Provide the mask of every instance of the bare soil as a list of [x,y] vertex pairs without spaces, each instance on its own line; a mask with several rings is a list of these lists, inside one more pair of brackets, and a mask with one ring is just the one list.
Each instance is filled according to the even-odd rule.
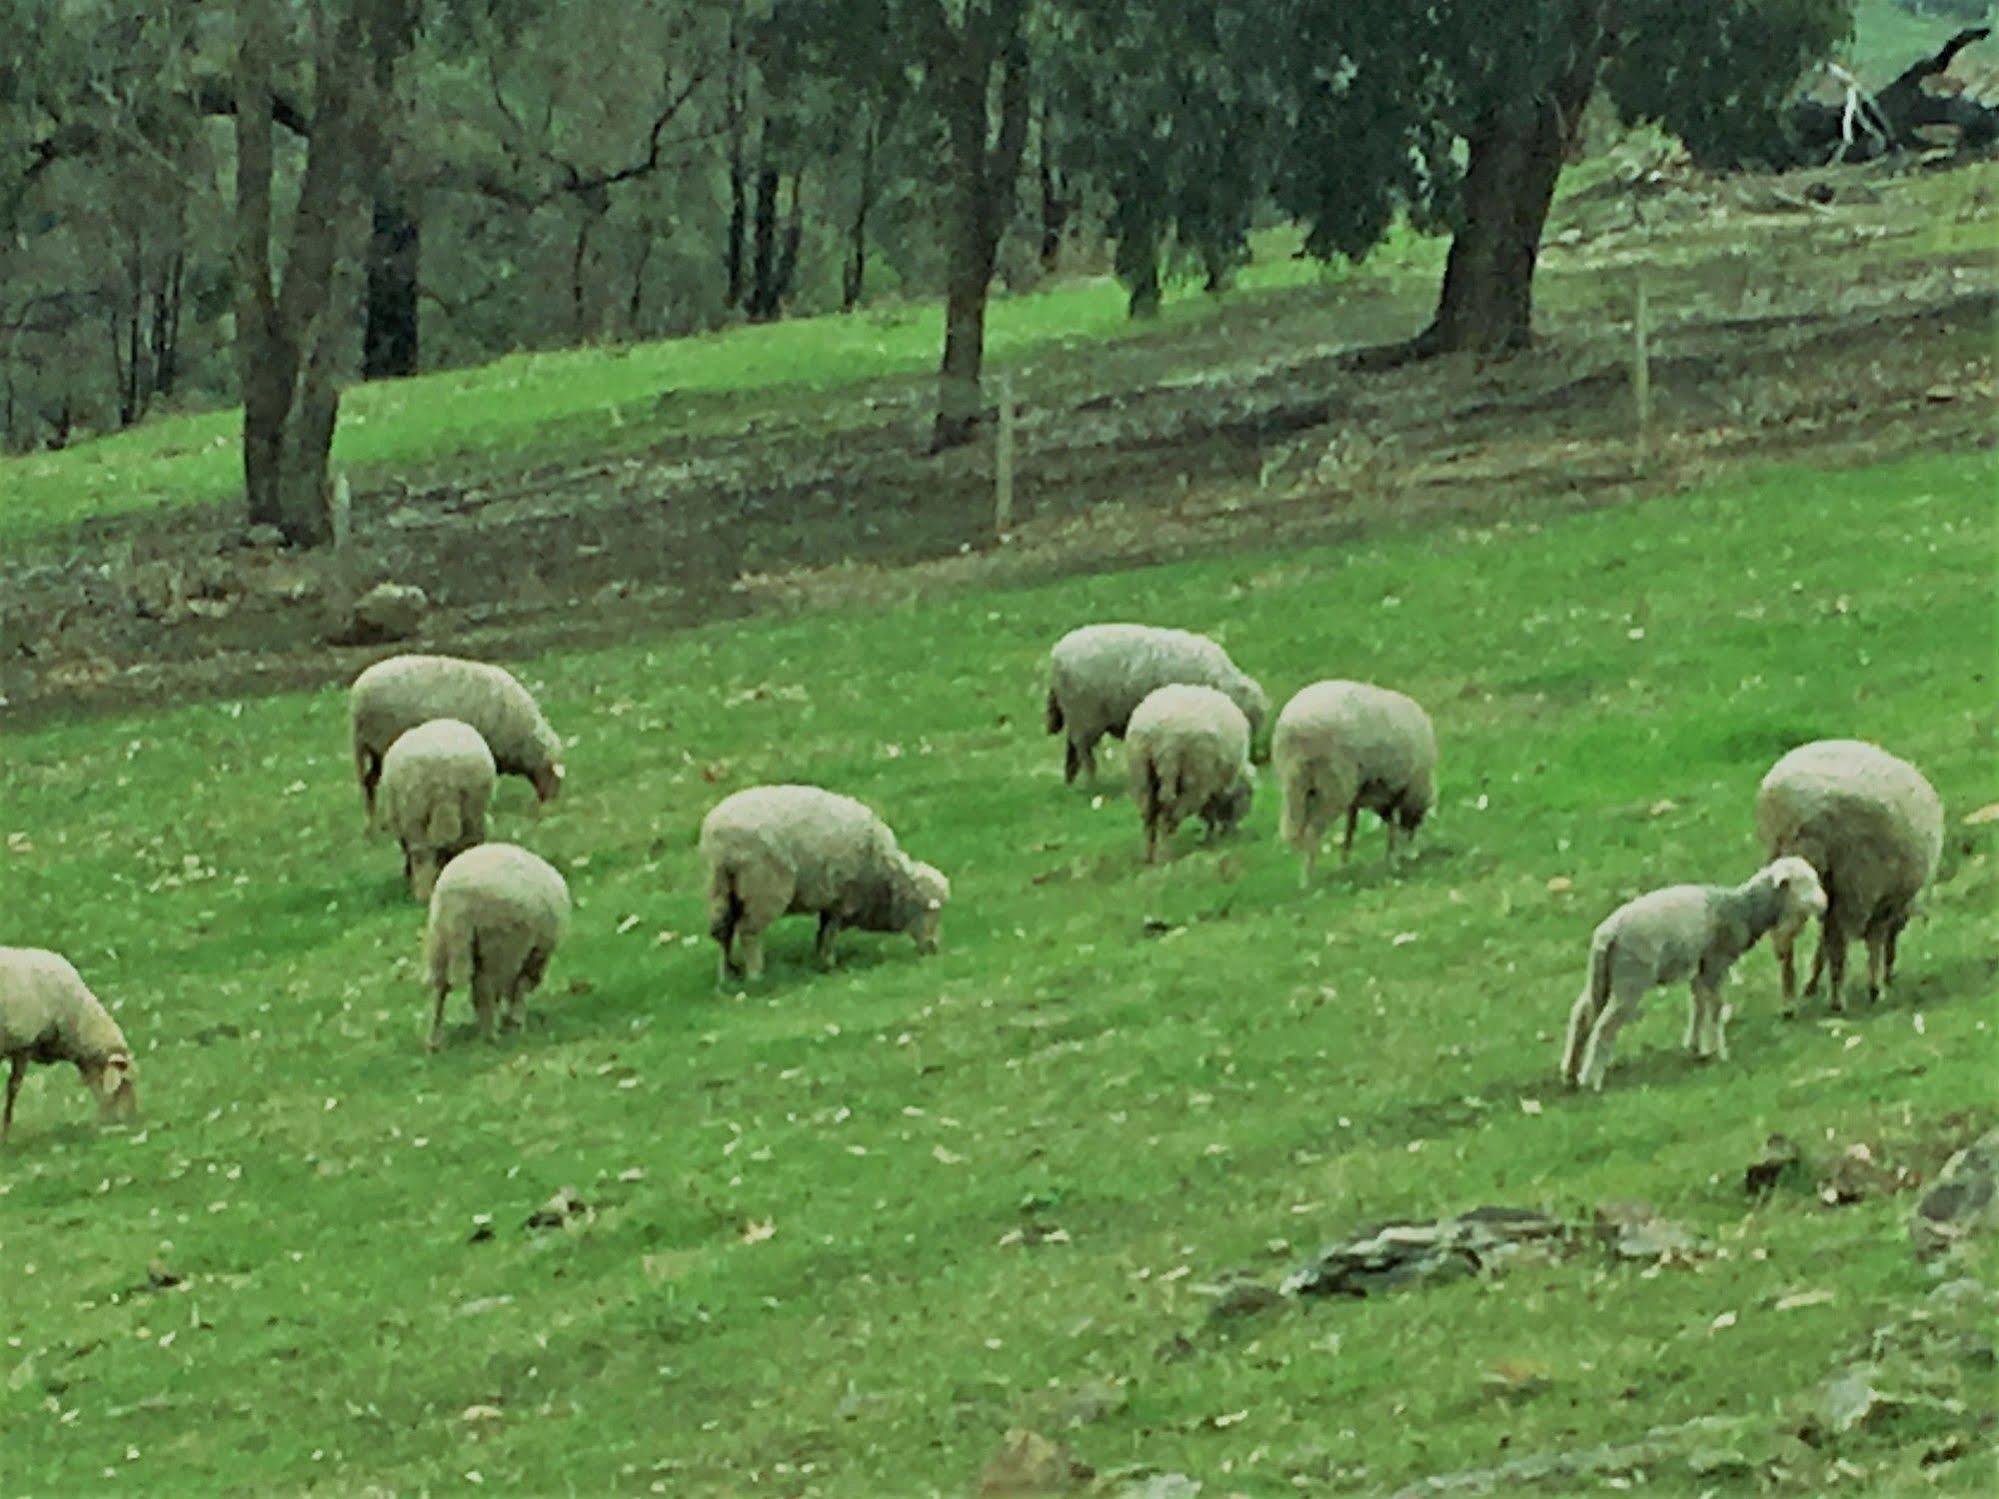
[[[863,600],[975,581],[1021,581],[1223,551],[1332,541],[1382,528],[1489,520],[1646,499],[1778,460],[1837,466],[1992,443],[1998,283],[1990,255],[1898,256],[1894,240],[1916,229],[1898,209],[1895,178],[1829,174],[1831,203],[1805,203],[1796,187],[1690,185],[1575,202],[1544,255],[1540,348],[1498,363],[1453,358],[1364,373],[1355,352],[1415,330],[1430,291],[1362,277],[1310,290],[1234,297],[1213,317],[1131,339],[1050,350],[1008,371],[1021,405],[1016,529],[1003,543],[993,535],[991,445],[927,456],[929,379],[881,381],[824,398],[772,397],[731,435],[558,469],[364,476],[345,556],[304,556],[247,546],[234,508],[196,507],[86,523],[0,562],[0,699],[10,726],[195,697],[252,694],[343,679],[392,647],[330,644],[357,592],[382,579],[419,584],[433,601],[420,636],[397,645],[509,656],[616,640],[764,609]],[[1631,385],[1631,284],[1643,266],[1653,306],[1652,427],[1640,454]]]

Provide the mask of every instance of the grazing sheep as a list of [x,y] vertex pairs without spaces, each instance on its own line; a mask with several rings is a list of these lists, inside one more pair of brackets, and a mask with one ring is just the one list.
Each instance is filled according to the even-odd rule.
[[531,694],[510,674],[497,666],[456,658],[430,655],[401,655],[373,664],[357,676],[350,693],[354,760],[367,811],[372,819],[384,754],[400,735],[436,718],[455,718],[475,728],[490,748],[499,773],[522,776],[532,782],[539,801],[546,802],[558,795],[564,775],[560,740],[547,723]]
[[1342,860],[1351,854],[1358,813],[1363,807],[1376,813],[1387,827],[1387,854],[1392,863],[1400,831],[1406,844],[1432,808],[1437,751],[1432,721],[1416,701],[1398,692],[1358,682],[1320,681],[1299,691],[1278,714],[1271,752],[1283,797],[1282,837],[1303,855],[1301,885],[1309,885],[1324,832],[1342,813],[1346,820]]
[[476,728],[455,719],[435,719],[398,736],[384,756],[376,796],[377,823],[398,838],[403,850],[405,875],[416,900],[428,902],[441,868],[453,857],[485,840],[485,820],[497,774],[493,755]]
[[10,1133],[17,1097],[29,1064],[73,1063],[98,1104],[102,1119],[129,1118],[136,1112],[135,1081],[137,1069],[122,1029],[88,988],[71,963],[54,952],[0,946],[0,1057],[10,1064],[0,1125],[0,1143]]
[[1684,1044],[1692,1054],[1727,1058],[1724,1027],[1728,1013],[1718,991],[1734,961],[1766,933],[1793,934],[1812,916],[1824,912],[1827,898],[1812,867],[1804,859],[1785,857],[1766,866],[1740,886],[1684,884],[1654,891],[1626,903],[1598,926],[1593,934],[1586,983],[1571,1012],[1562,1064],[1563,1077],[1571,1085],[1601,1089],[1615,1034],[1649,989],[1690,978],[1691,1006]]
[[526,994],[541,983],[550,957],[566,931],[571,903],[565,881],[553,867],[525,849],[506,843],[484,843],[468,850],[446,864],[432,892],[424,943],[426,968],[435,1003],[428,1048],[438,1046],[446,997],[453,987],[467,986],[480,1028],[490,1040],[495,1032],[496,1012],[504,1008],[507,1025],[522,1026]]
[[1250,809],[1255,774],[1249,762],[1250,725],[1242,710],[1224,694],[1210,687],[1177,684],[1155,689],[1131,715],[1126,733],[1132,791],[1144,828],[1146,861],[1156,861],[1159,846],[1187,817],[1198,815],[1206,822],[1210,836],[1235,828]]
[[[1820,876],[1827,899],[1822,915],[1820,941],[1806,990],[1816,990],[1821,970],[1829,972],[1829,1008],[1841,1010],[1846,946],[1855,935],[1864,939],[1868,953],[1868,998],[1877,1002],[1893,975],[1900,932],[1909,920],[1915,898],[1936,870],[1943,842],[1943,808],[1932,786],[1915,767],[1872,744],[1849,740],[1823,740],[1800,746],[1779,759],[1761,782],[1755,802],[1756,827],[1769,857],[1795,855],[1808,861]],[[1774,942],[1786,1005],[1795,1000],[1794,932]]]
[[1049,734],[1066,732],[1064,782],[1073,783],[1080,769],[1096,776],[1095,745],[1106,734],[1123,739],[1132,713],[1152,691],[1173,684],[1202,685],[1223,692],[1247,717],[1253,742],[1269,710],[1262,686],[1237,668],[1222,647],[1206,637],[1182,630],[1123,623],[1106,623],[1073,629],[1052,647],[1045,721]]
[[911,934],[920,952],[934,952],[950,883],[938,870],[903,853],[889,827],[867,806],[849,797],[805,785],[763,785],[737,792],[720,801],[703,819],[698,844],[708,870],[710,931],[721,948],[718,982],[762,975],[761,932],[782,914],[818,914],[817,956],[828,967],[834,961],[834,941],[840,927]]

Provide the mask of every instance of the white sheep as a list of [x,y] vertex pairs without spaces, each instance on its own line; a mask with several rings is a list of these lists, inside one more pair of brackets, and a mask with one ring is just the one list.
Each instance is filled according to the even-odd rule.
[[136,1111],[136,1064],[122,1030],[66,959],[47,950],[0,947],[0,1057],[10,1064],[0,1125],[0,1144],[11,1130],[16,1101],[29,1064],[72,1063],[99,1105],[101,1119],[130,1118]]
[[1281,836],[1304,856],[1300,884],[1310,884],[1322,838],[1335,819],[1345,815],[1342,860],[1350,856],[1359,810],[1373,810],[1386,825],[1387,855],[1392,863],[1400,834],[1406,844],[1434,806],[1437,747],[1431,719],[1418,703],[1402,693],[1359,682],[1332,680],[1314,683],[1295,694],[1279,714],[1273,734],[1272,758],[1283,799]]
[[426,970],[435,1001],[428,1045],[433,1050],[439,1044],[445,1000],[452,987],[467,987],[480,1028],[490,1040],[498,1017],[515,1028],[524,1023],[525,995],[540,984],[552,954],[566,932],[571,905],[566,883],[555,869],[533,853],[509,843],[483,843],[457,856],[444,867],[431,894],[424,944]]
[[1585,985],[1571,1010],[1561,1073],[1570,1085],[1601,1089],[1615,1034],[1650,989],[1684,979],[1691,980],[1691,1004],[1684,1044],[1694,1055],[1726,1058],[1725,1024],[1729,1013],[1718,992],[1735,960],[1767,933],[1793,935],[1806,921],[1825,910],[1826,898],[1814,869],[1804,860],[1786,857],[1770,863],[1739,886],[1688,884],[1659,889],[1624,904],[1594,930]]
[[1131,785],[1144,830],[1146,861],[1155,862],[1160,846],[1188,816],[1202,816],[1211,837],[1236,828],[1250,808],[1256,776],[1250,764],[1250,725],[1242,710],[1226,695],[1210,687],[1178,684],[1160,688],[1147,695],[1130,717],[1126,734]]
[[1247,717],[1253,742],[1269,710],[1263,687],[1236,667],[1222,647],[1209,638],[1183,630],[1126,623],[1107,623],[1080,627],[1063,636],[1052,649],[1044,721],[1049,734],[1066,732],[1064,780],[1072,784],[1082,769],[1096,776],[1095,745],[1106,734],[1123,739],[1132,713],[1153,690],[1175,684],[1208,686],[1225,694]]
[[[1877,1002],[1893,975],[1899,936],[1910,918],[1917,895],[1936,872],[1943,844],[1944,813],[1934,788],[1916,768],[1873,744],[1850,740],[1822,740],[1797,747],[1778,760],[1760,784],[1755,803],[1756,826],[1768,856],[1795,855],[1808,861],[1818,874],[1826,892],[1819,945],[1806,988],[1815,992],[1821,971],[1829,973],[1829,1008],[1841,1010],[1847,942],[1858,935],[1868,946],[1868,1000]],[[1787,1005],[1795,1000],[1794,933],[1773,943],[1779,963],[1782,994]]]
[[435,719],[400,735],[382,758],[381,776],[376,791],[376,824],[396,837],[404,853],[404,871],[415,899],[427,903],[442,867],[457,855],[485,840],[485,821],[496,779],[495,759],[479,731],[456,719]]
[[499,772],[528,778],[542,803],[556,797],[564,775],[561,743],[528,690],[503,668],[458,658],[429,655],[399,655],[377,663],[360,672],[350,691],[353,754],[367,812],[372,819],[383,757],[400,735],[438,717],[456,719],[475,728],[488,744]]
[[794,913],[815,913],[819,919],[816,951],[821,964],[831,966],[839,928],[909,933],[924,954],[935,950],[950,882],[935,868],[904,854],[891,830],[872,809],[854,799],[810,785],[762,785],[735,792],[710,809],[701,826],[698,845],[708,873],[710,932],[721,947],[718,982],[761,976],[763,965],[761,934],[777,917]]

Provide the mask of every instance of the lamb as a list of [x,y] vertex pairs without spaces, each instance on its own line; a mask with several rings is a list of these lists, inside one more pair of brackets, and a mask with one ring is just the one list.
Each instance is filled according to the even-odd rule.
[[[1911,915],[1915,898],[1936,872],[1943,841],[1943,808],[1933,787],[1915,767],[1872,744],[1850,740],[1822,740],[1797,747],[1777,761],[1760,784],[1755,801],[1756,826],[1768,857],[1793,854],[1811,863],[1827,893],[1819,944],[1806,989],[1815,992],[1821,971],[1829,973],[1829,1008],[1842,1010],[1846,946],[1855,935],[1865,940],[1868,954],[1868,999],[1876,1003],[1893,977],[1899,936]],[[1773,942],[1779,965],[1782,994],[1787,1007],[1795,1001],[1794,933]]]
[[1206,637],[1188,631],[1125,623],[1107,623],[1081,627],[1066,634],[1052,647],[1045,717],[1047,733],[1066,733],[1064,780],[1072,784],[1081,769],[1096,775],[1095,746],[1105,734],[1123,739],[1132,713],[1151,692],[1166,685],[1204,685],[1224,693],[1246,716],[1254,742],[1269,711],[1263,687],[1236,667],[1222,647]]
[[384,754],[376,798],[377,823],[398,838],[404,854],[404,872],[414,898],[427,904],[442,867],[453,857],[485,840],[485,819],[497,776],[494,758],[483,737],[472,726],[454,719],[435,719],[401,734]]
[[1729,1013],[1718,992],[1733,963],[1767,932],[1787,941],[1807,920],[1826,909],[1826,896],[1809,862],[1787,856],[1768,864],[1740,886],[1688,884],[1661,888],[1624,904],[1594,930],[1585,986],[1571,1010],[1561,1073],[1569,1084],[1600,1090],[1616,1032],[1651,988],[1690,978],[1691,1006],[1684,1044],[1691,1054],[1726,1059],[1725,1024]]
[[865,804],[840,794],[807,785],[763,785],[736,792],[714,806],[700,825],[699,848],[708,871],[710,932],[721,948],[717,983],[760,977],[763,967],[761,932],[782,914],[815,913],[819,919],[816,952],[821,965],[832,966],[836,933],[843,927],[911,934],[920,953],[935,952],[949,882],[936,868],[904,854],[890,828]]
[[401,655],[378,662],[358,674],[350,693],[353,754],[367,812],[372,820],[384,754],[400,735],[436,718],[453,718],[473,726],[488,743],[499,773],[522,776],[530,781],[543,804],[558,795],[564,775],[561,744],[530,693],[510,674],[499,667],[458,658],[428,655]]
[[1393,862],[1400,833],[1406,845],[1434,805],[1437,750],[1432,720],[1415,700],[1392,690],[1353,681],[1333,680],[1317,682],[1299,691],[1279,713],[1273,735],[1272,756],[1283,798],[1281,836],[1302,854],[1301,887],[1310,885],[1321,839],[1334,819],[1345,814],[1342,861],[1350,856],[1359,810],[1375,811],[1387,828],[1387,857]]
[[130,1118],[136,1113],[135,1081],[137,1069],[124,1033],[67,959],[47,950],[0,947],[0,1056],[10,1063],[0,1126],[0,1143],[4,1143],[11,1130],[16,1101],[29,1064],[74,1063],[86,1087],[98,1101],[101,1119]]
[[556,870],[533,853],[509,843],[483,843],[459,855],[445,866],[432,891],[424,943],[425,966],[435,1001],[428,1048],[434,1050],[439,1043],[445,999],[452,988],[467,986],[480,1028],[489,1040],[495,1035],[496,1011],[504,1010],[503,1021],[514,1028],[523,1025],[526,994],[541,983],[552,954],[566,932],[571,905],[566,883]]
[[1250,810],[1256,776],[1249,762],[1250,724],[1242,710],[1222,692],[1206,686],[1175,684],[1154,690],[1131,715],[1126,733],[1132,791],[1143,823],[1146,862],[1156,862],[1159,847],[1188,816],[1201,815],[1211,836],[1234,829]]

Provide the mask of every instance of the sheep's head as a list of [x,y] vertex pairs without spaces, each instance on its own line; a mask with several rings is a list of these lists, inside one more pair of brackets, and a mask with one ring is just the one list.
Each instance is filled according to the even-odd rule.
[[1758,879],[1776,893],[1779,910],[1776,930],[1780,939],[1794,936],[1810,919],[1823,915],[1827,908],[1827,897],[1817,872],[1807,860],[1794,856],[1787,856],[1776,860],[1759,873]]
[[1257,779],[1255,769],[1246,766],[1231,786],[1212,799],[1203,811],[1204,820],[1209,822],[1219,831],[1232,831],[1240,825],[1247,816],[1252,806]]
[[443,851],[433,848],[413,848],[404,845],[404,868],[412,896],[420,903],[428,904],[445,861]]
[[101,1120],[131,1119],[136,1113],[136,1095],[135,1090],[136,1066],[128,1051],[113,1052],[100,1061],[78,1065],[86,1086],[98,1101]]
[[1261,734],[1262,726],[1269,714],[1269,700],[1264,690],[1257,681],[1245,675],[1239,677],[1234,690],[1228,694],[1243,712],[1249,723],[1251,742],[1257,743]]
[[938,870],[929,864],[912,860],[908,864],[906,890],[898,904],[904,908],[898,912],[904,919],[898,924],[913,937],[919,952],[930,953],[938,948],[941,923],[941,911],[950,894],[949,880]]
[[532,773],[531,780],[539,803],[546,803],[555,799],[560,793],[566,772],[559,759],[550,758]]

